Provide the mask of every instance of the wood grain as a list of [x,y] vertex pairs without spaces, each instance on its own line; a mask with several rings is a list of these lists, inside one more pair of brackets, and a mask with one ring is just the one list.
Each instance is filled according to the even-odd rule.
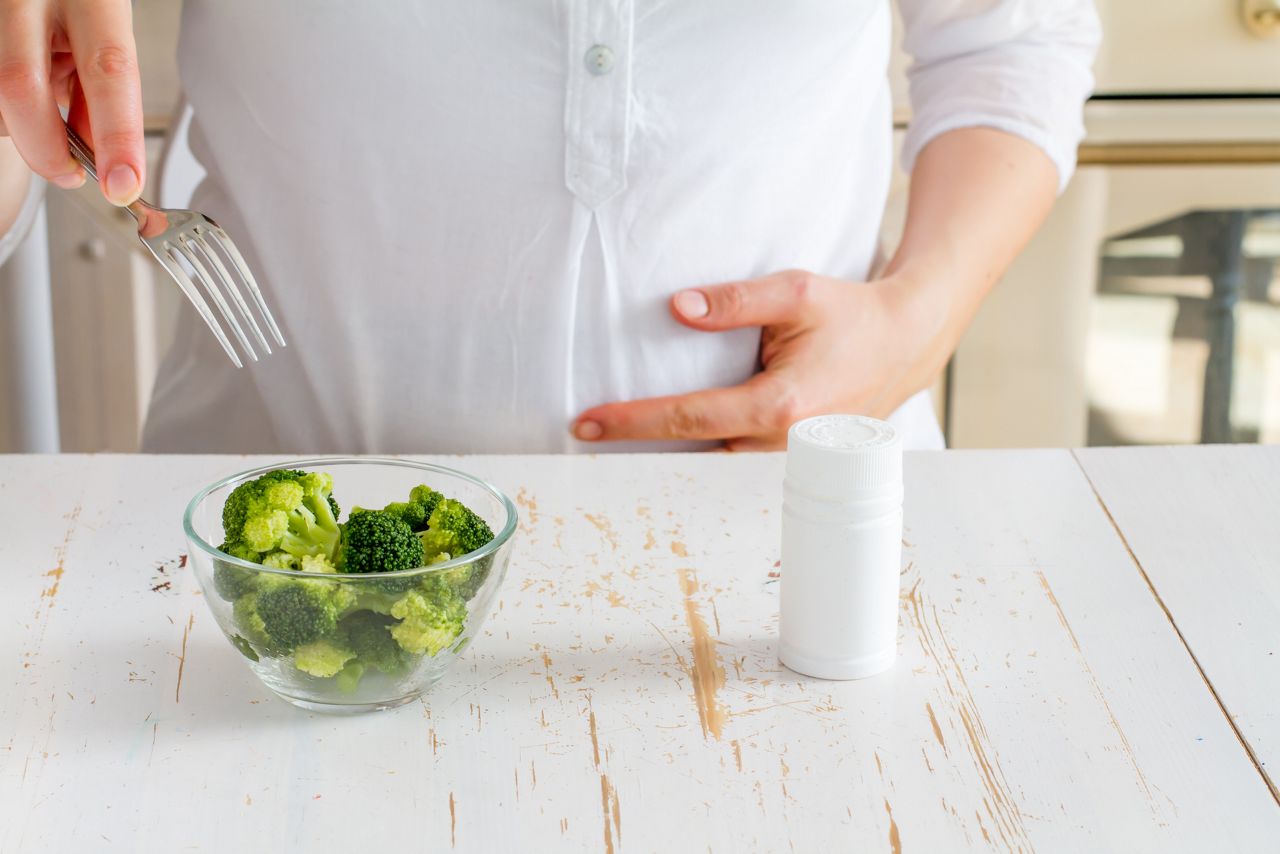
[[858,682],[825,682],[795,675],[776,663],[780,456],[488,457],[443,460],[487,477],[518,498],[523,521],[509,576],[482,636],[425,700],[393,712],[344,720],[308,714],[278,701],[258,684],[214,626],[183,558],[180,509],[199,485],[258,461],[237,458],[119,457],[0,458],[0,517],[6,524],[0,576],[0,851],[398,848],[471,851],[504,850],[1263,851],[1280,835],[1280,811],[1069,452],[938,452],[909,456],[899,661],[889,674]]
[[1280,762],[1280,448],[1272,446],[1216,446],[1183,448],[1091,449],[1076,452],[1077,458],[1132,553],[1227,713],[1278,803],[1280,792],[1274,770]]

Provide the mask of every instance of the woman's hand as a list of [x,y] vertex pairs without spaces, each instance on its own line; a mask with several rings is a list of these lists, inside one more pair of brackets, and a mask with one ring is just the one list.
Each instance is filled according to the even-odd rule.
[[9,135],[30,168],[61,188],[75,188],[84,183],[85,174],[70,154],[58,106],[69,107],[74,126],[94,147],[103,194],[114,204],[127,205],[139,197],[146,176],[140,84],[129,0],[0,0],[0,134]]
[[845,282],[806,272],[785,272],[755,280],[682,291],[672,299],[672,311],[681,322],[704,333],[746,326],[761,326],[761,371],[741,386],[595,407],[578,416],[572,432],[582,440],[643,439],[723,439],[731,450],[783,449],[788,425],[805,416],[827,413],[854,413],[885,417],[914,393],[927,387],[943,367],[988,292],[1046,216],[1055,196],[1058,175],[1050,158],[1036,145],[999,130],[976,127],[952,130],[929,142],[917,159],[911,182],[908,214],[902,240],[882,279],[864,284]]
[[653,439],[682,440],[724,440],[729,450],[772,450],[785,448],[787,430],[793,422],[809,415],[837,412],[886,416],[915,392],[925,387],[945,362],[947,352],[931,347],[946,309],[922,299],[914,282],[900,275],[868,283],[847,282],[802,271],[788,271],[756,279],[682,291],[673,297],[670,308],[677,320],[694,329],[710,333],[742,327],[761,327],[761,371],[740,386],[600,406],[583,413],[573,426],[576,437],[586,440]]

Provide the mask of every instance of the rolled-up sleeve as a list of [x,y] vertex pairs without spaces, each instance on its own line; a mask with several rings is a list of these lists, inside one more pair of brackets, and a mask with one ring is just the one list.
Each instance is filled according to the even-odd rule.
[[962,127],[988,126],[1022,137],[1044,150],[1058,170],[1060,193],[1074,172],[1077,146],[1084,134],[1083,105],[1093,87],[1092,65],[1102,33],[1092,0],[898,0],[904,23],[904,48],[914,61],[908,71],[912,115],[904,143],[903,162],[908,172],[922,148],[940,134]]

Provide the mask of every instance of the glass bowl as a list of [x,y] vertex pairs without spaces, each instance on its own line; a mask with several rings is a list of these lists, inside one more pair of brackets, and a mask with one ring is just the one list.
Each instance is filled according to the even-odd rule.
[[[390,458],[318,458],[283,462],[231,475],[198,492],[183,514],[190,560],[212,614],[232,648],[267,687],[291,704],[314,711],[348,713],[394,708],[414,700],[439,680],[480,629],[506,573],[518,519],[515,506],[507,496],[483,480],[443,466]],[[457,499],[483,518],[495,533],[494,540],[474,552],[423,568],[376,574],[337,574],[272,568],[227,555],[216,548],[223,542],[222,509],[227,496],[240,484],[276,469],[328,472],[334,480],[333,494],[345,514],[350,507],[380,508],[393,501],[405,501],[413,487],[424,483],[448,498]],[[271,607],[306,607],[307,625],[296,637],[271,637],[255,610],[260,597],[270,597]],[[351,658],[353,646],[372,652]],[[357,633],[363,644],[351,640]]]

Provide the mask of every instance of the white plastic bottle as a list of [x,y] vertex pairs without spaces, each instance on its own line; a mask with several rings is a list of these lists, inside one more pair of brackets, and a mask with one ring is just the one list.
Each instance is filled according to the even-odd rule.
[[789,430],[784,489],[780,593],[780,659],[789,669],[814,677],[843,680],[868,677],[890,668],[895,660],[899,600],[903,497],[901,441],[890,424],[866,416],[824,415],[799,421]]

